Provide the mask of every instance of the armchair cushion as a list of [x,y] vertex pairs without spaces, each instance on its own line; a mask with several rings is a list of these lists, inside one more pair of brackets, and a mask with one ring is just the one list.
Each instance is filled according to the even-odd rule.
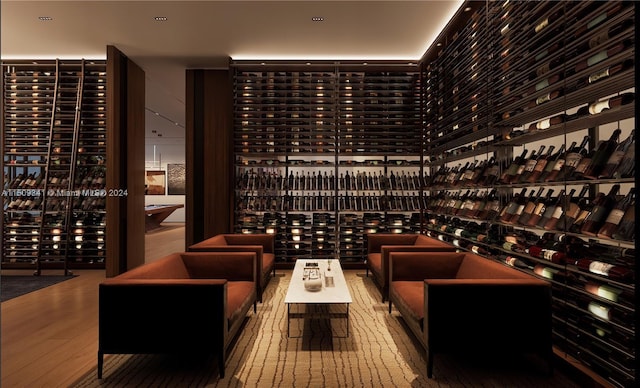
[[424,317],[424,305],[423,300],[424,286],[421,282],[409,281],[398,281],[393,283],[394,292],[402,296],[394,299],[394,303],[402,306],[397,306],[398,310],[406,312],[409,316],[407,317],[417,322],[422,328],[422,321]]

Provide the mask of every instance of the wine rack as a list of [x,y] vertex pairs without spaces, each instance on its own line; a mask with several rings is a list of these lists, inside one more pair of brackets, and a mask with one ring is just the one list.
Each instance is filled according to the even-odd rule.
[[425,127],[425,167],[431,171],[425,182],[426,234],[548,280],[552,287],[554,348],[557,354],[603,383],[623,387],[636,385],[636,330],[635,205],[635,83],[635,2],[510,2],[466,2],[421,62],[424,84],[421,103]]
[[286,63],[254,64],[236,61],[234,81],[234,153],[236,161],[236,204],[235,231],[243,233],[264,232],[276,234],[276,258],[282,264],[301,258],[340,258],[344,264],[362,265],[366,255],[365,233],[380,231],[406,232],[419,230],[421,186],[423,180],[420,115],[420,75],[416,64],[382,63],[359,64],[349,63]]
[[69,268],[104,268],[105,252],[105,226],[106,82],[106,66],[104,61],[70,60],[40,61],[6,61],[2,63],[3,75],[3,107],[2,136],[3,201],[4,219],[2,225],[3,252],[2,263],[4,268],[33,268],[38,275],[43,268],[60,268],[69,274]]

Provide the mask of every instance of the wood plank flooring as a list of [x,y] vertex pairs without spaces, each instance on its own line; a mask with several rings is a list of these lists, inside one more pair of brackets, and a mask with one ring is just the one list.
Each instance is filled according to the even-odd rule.
[[[63,282],[10,300],[0,304],[0,318],[1,334],[0,341],[0,387],[66,387],[95,367],[97,358],[98,314],[98,285],[105,277],[105,270],[77,270],[73,273],[79,276]],[[184,224],[165,224],[169,225],[161,230],[147,234],[145,240],[145,261],[149,262],[176,251],[184,251]],[[33,271],[3,270],[3,274],[29,274]],[[50,274],[58,274],[62,271],[43,271],[43,276]]]

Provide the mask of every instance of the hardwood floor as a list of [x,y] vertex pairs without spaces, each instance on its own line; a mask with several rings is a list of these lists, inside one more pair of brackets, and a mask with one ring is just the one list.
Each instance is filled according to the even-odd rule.
[[[0,349],[1,354],[0,371],[2,387],[66,387],[96,366],[97,358],[98,312],[98,285],[105,277],[105,270],[76,270],[73,274],[80,275],[64,282],[0,303],[0,324],[1,328]],[[184,251],[184,224],[170,226],[146,235],[145,242],[145,261],[149,262],[173,252]],[[17,273],[29,275],[32,271],[13,271],[1,271],[5,274]],[[43,271],[43,277],[50,273],[60,274],[60,271]]]

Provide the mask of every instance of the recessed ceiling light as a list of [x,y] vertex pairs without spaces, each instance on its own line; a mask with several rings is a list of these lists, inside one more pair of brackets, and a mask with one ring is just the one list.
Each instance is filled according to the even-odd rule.
[[468,12],[472,10],[472,8],[471,7],[467,7],[463,10],[466,12]]
[[324,21],[324,17],[318,16],[314,16],[316,17],[312,17],[311,20],[315,22],[320,22]]
[[52,17],[46,16],[42,16],[38,17],[39,20],[44,21],[52,21],[53,19]]
[[154,17],[154,20],[157,21],[167,21],[168,19],[167,17],[163,16],[158,16]]
[[435,46],[440,47],[442,46],[442,43],[436,43],[438,44]]

